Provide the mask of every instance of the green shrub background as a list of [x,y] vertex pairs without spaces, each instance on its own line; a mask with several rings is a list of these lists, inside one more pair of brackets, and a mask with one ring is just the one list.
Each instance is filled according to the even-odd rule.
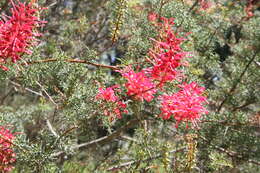
[[[259,3],[254,6],[254,16],[249,19],[245,18],[246,1],[212,0],[212,6],[206,10],[202,10],[196,1],[176,0],[113,0],[71,0],[57,1],[39,0],[39,5],[49,7],[41,15],[44,20],[48,21],[45,27],[40,29],[43,34],[39,45],[33,48],[33,54],[23,56],[23,60],[15,64],[10,64],[8,72],[0,71],[0,124],[9,128],[12,132],[16,133],[15,148],[17,155],[14,172],[149,172],[246,172],[251,173],[260,171],[260,113],[260,21]],[[107,85],[121,82],[120,77],[108,75],[109,70],[104,68],[91,68],[85,63],[72,63],[65,60],[71,59],[82,60],[87,62],[100,63],[100,57],[114,49],[121,53],[121,65],[142,62],[152,44],[149,38],[157,36],[155,30],[146,19],[149,12],[156,12],[162,16],[175,18],[176,28],[180,36],[190,33],[182,46],[184,50],[190,52],[192,57],[187,59],[191,65],[183,70],[189,81],[196,81],[205,86],[209,104],[208,109],[210,113],[202,118],[199,129],[186,128],[184,123],[176,130],[174,121],[164,121],[155,117],[160,113],[155,109],[159,103],[144,104],[133,103],[141,116],[141,119],[136,120],[133,111],[119,120],[110,123],[99,108],[99,102],[94,98],[98,91],[97,82]],[[231,55],[225,50],[220,50],[224,62],[216,51],[219,44],[222,48],[225,44],[230,47]],[[116,34],[117,40],[112,44],[111,39],[115,33],[113,29],[116,25],[121,26]],[[6,0],[0,2],[1,12],[9,9]],[[175,90],[174,86],[168,86],[169,91]],[[24,66],[24,61],[32,63]],[[109,139],[99,141],[105,137]]]

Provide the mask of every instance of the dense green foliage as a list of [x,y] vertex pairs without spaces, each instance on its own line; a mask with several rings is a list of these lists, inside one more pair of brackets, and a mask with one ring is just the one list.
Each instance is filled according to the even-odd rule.
[[[14,148],[17,155],[14,172],[81,172],[189,172],[246,172],[251,173],[260,171],[260,119],[259,115],[260,107],[260,16],[259,3],[253,7],[254,15],[248,19],[245,10],[247,1],[211,0],[211,7],[205,10],[201,9],[200,5],[197,1],[175,0],[103,0],[68,0],[51,2],[47,0],[39,0],[39,5],[49,7],[41,14],[48,23],[40,30],[43,34],[39,45],[33,48],[33,55],[23,55],[23,60],[16,63],[8,65],[9,71],[0,71],[0,125],[7,127],[15,134],[16,138]],[[136,63],[141,65],[152,45],[150,38],[154,38],[157,34],[154,28],[147,19],[148,12],[156,12],[162,16],[175,18],[176,30],[180,36],[184,36],[186,40],[182,46],[185,51],[190,52],[189,67],[183,69],[187,81],[196,81],[206,87],[209,114],[202,117],[198,128],[186,127],[185,123],[179,125],[178,129],[175,128],[175,121],[171,120],[164,121],[158,117],[158,102],[131,102],[131,111],[120,119],[109,121],[100,108],[101,102],[95,99],[99,85],[108,86],[123,82],[118,74],[110,75],[111,69],[95,65],[103,63],[100,59],[114,50],[120,55],[120,66]],[[8,3],[0,2],[2,11],[7,9]],[[166,92],[177,90],[173,85],[169,85]],[[112,37],[117,37],[112,44]]]

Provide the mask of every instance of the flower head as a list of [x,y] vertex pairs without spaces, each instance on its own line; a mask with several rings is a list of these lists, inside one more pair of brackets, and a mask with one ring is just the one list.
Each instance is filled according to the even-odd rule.
[[153,22],[155,22],[158,18],[158,14],[153,12],[149,13],[147,17],[148,19],[148,21]]
[[14,137],[12,133],[7,129],[6,129],[2,126],[0,126],[0,168],[1,172],[6,172],[10,171],[13,167],[12,165],[15,161],[15,154],[12,148],[12,142],[14,139]]
[[114,85],[114,86],[104,89],[103,88],[99,88],[99,92],[96,97],[97,99],[101,99],[112,102],[116,102],[118,99],[119,98],[115,95],[114,90],[114,89],[119,87],[118,85]]
[[32,54],[31,50],[29,49],[31,45],[35,45],[38,41],[34,38],[41,35],[34,28],[41,26],[46,22],[40,20],[37,14],[41,9],[37,8],[36,9],[32,3],[27,4],[19,2],[18,0],[16,4],[11,0],[12,7],[11,10],[11,16],[2,15],[2,19],[0,21],[0,67],[4,70],[8,70],[4,65],[8,59],[11,59],[13,63],[21,59],[22,54]]
[[211,2],[210,4],[209,0],[199,0],[200,5],[203,10],[205,10],[211,7]]
[[168,119],[172,116],[174,117],[177,122],[177,126],[181,121],[191,121],[192,123],[196,123],[196,119],[197,121],[203,113],[208,113],[208,112],[203,106],[206,102],[206,97],[202,96],[204,89],[203,87],[199,87],[195,82],[193,82],[189,84],[184,83],[178,87],[182,88],[182,89],[176,93],[175,93],[171,95],[163,95],[161,98],[162,103],[161,104],[161,112],[160,116],[164,119]]
[[122,117],[122,113],[128,113],[127,108],[126,110],[127,105],[124,102],[120,101],[119,97],[115,95],[115,91],[121,92],[120,91],[120,89],[118,85],[114,85],[114,86],[103,89],[104,88],[99,88],[99,92],[96,96],[96,99],[104,101],[105,104],[101,107],[104,111],[104,115],[111,117],[112,120],[114,118],[111,116],[115,115],[117,118],[121,118]]
[[180,37],[178,37],[177,33],[175,33],[173,29],[174,23],[174,19],[172,18],[169,19],[162,17],[160,18],[162,22],[158,22],[157,25],[160,29],[159,30],[159,36],[158,40],[150,39],[154,41],[154,45],[153,49],[151,49],[149,53],[151,61],[152,61],[153,65],[150,70],[151,72],[151,77],[155,80],[159,81],[159,82],[162,87],[164,83],[169,82],[176,78],[180,73],[181,72],[176,69],[182,65],[186,65],[187,64],[181,60],[187,55],[187,52],[184,52],[180,46],[181,44],[185,39]]
[[128,67],[130,68],[127,68],[123,71],[121,71],[122,76],[127,79],[127,84],[126,82],[125,86],[127,90],[127,95],[130,96],[134,96],[132,97],[136,99],[141,101],[145,100],[148,102],[149,102],[153,99],[154,95],[156,92],[157,91],[156,86],[146,74],[146,71],[134,72],[132,68]]

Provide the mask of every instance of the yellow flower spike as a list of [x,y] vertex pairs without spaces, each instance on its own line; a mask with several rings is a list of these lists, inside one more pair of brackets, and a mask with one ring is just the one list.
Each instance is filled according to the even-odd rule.
[[128,6],[127,0],[116,0],[116,5],[115,12],[116,16],[114,21],[111,22],[112,28],[112,35],[111,33],[112,40],[112,44],[114,44],[117,40],[119,36],[121,27],[123,24],[124,17],[127,10],[127,6]]

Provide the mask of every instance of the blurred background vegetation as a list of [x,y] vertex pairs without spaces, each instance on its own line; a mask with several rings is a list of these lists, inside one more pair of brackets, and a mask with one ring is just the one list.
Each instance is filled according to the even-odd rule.
[[[195,172],[206,173],[210,172],[255,173],[260,172],[260,37],[260,6],[258,1],[242,0],[238,1],[222,0],[207,0],[209,8],[201,9],[204,1],[198,0],[38,0],[39,6],[49,7],[41,14],[48,23],[40,30],[43,34],[39,45],[33,48],[33,54],[24,56],[21,62],[7,66],[11,69],[6,72],[0,71],[0,125],[8,127],[16,135],[15,148],[17,155],[14,172]],[[142,118],[136,120],[132,110],[120,120],[109,122],[99,109],[99,102],[94,99],[99,87],[98,83],[108,86],[121,81],[118,75],[105,68],[98,68],[85,63],[75,63],[67,61],[72,59],[87,62],[110,65],[124,65],[142,62],[152,44],[149,38],[157,36],[155,30],[146,19],[149,12],[156,12],[162,16],[175,18],[176,31],[187,39],[183,45],[183,49],[191,53],[192,57],[188,59],[190,66],[183,70],[189,81],[197,81],[206,87],[209,114],[202,118],[198,129],[187,128],[184,123],[176,130],[174,121],[163,121],[155,116],[159,114],[157,107],[157,103],[136,105]],[[9,7],[8,0],[2,0],[0,4],[1,12],[7,12]],[[248,11],[252,12],[253,16],[248,16]],[[169,90],[174,90],[174,86],[169,86]]]

